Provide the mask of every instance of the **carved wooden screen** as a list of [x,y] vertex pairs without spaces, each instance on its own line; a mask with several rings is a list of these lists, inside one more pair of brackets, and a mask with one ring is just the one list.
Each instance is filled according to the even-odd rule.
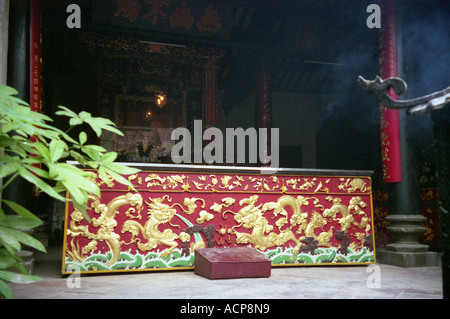
[[109,185],[101,184],[102,194],[101,199],[92,196],[88,213],[92,222],[87,221],[81,213],[68,204],[66,208],[63,268],[63,273],[68,273],[68,267],[85,272],[103,272],[194,269],[194,250],[206,247],[222,247],[251,246],[270,258],[273,266],[330,265],[369,264],[375,261],[372,215],[372,194],[370,177],[354,176],[274,175],[243,174],[238,171],[223,173],[216,173],[209,171],[145,171],[127,177],[135,186],[137,192],[131,191],[124,186],[113,182]]

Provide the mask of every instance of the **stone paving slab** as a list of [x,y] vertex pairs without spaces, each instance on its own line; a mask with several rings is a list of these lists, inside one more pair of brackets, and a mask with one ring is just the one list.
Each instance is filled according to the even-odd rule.
[[324,267],[320,266],[310,267],[273,267],[270,278],[257,278],[210,280],[197,275],[192,271],[142,272],[101,275],[86,275],[79,277],[60,277],[60,260],[48,258],[36,261],[35,274],[42,277],[42,281],[30,284],[11,284],[16,299],[114,299],[118,298],[149,299],[184,299],[188,298],[201,299],[295,299],[303,298],[322,299],[442,299],[442,276],[440,267],[404,268],[380,264],[370,266]]

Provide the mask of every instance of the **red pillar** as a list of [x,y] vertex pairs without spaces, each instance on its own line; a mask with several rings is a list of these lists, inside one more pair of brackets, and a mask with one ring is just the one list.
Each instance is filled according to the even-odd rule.
[[[382,166],[383,180],[389,183],[402,182],[400,141],[399,116],[398,110],[387,109],[383,106],[380,106],[381,118],[381,138],[382,160]],[[397,77],[397,48],[395,12],[395,4],[394,0],[384,0],[382,8],[382,27],[379,40],[380,56],[380,78],[385,79],[391,77]],[[398,97],[391,88],[389,95],[394,99],[398,99]]]
[[42,112],[41,91],[41,0],[31,0],[30,32],[30,106],[31,110],[41,113]]

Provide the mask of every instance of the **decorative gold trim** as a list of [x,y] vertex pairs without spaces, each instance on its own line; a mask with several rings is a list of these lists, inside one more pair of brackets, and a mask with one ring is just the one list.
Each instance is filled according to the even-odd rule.
[[[154,187],[162,187],[164,191],[169,192],[210,193],[253,193],[276,194],[304,194],[308,195],[321,194],[335,195],[340,194],[365,195],[372,194],[372,188],[367,186],[363,179],[368,179],[371,185],[371,178],[368,176],[331,176],[334,178],[339,178],[340,182],[336,190],[330,190],[329,180],[330,176],[304,175],[282,175],[281,179],[279,175],[258,175],[261,177],[255,177],[255,174],[246,173],[242,174],[228,174],[222,173],[219,175],[225,175],[219,179],[216,178],[216,174],[212,174],[195,172],[184,172],[187,176],[188,174],[197,175],[196,180],[187,178],[184,175],[175,177],[171,176],[162,177],[159,175],[170,174],[183,174],[175,171],[142,171],[141,174],[149,173],[144,180],[146,184],[141,181],[133,185],[137,190],[150,192],[157,191],[161,191],[161,189],[151,189]],[[253,184],[252,188],[246,187],[242,190],[235,190],[243,187],[244,177],[247,177],[248,185]],[[116,191],[121,190],[112,187],[103,191]],[[137,176],[132,175],[128,179],[133,182]],[[323,183],[316,179],[327,178],[328,180]]]

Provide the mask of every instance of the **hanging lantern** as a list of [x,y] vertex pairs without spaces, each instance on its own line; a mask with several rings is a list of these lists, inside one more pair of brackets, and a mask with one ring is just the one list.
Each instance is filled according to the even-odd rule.
[[165,106],[167,102],[167,94],[163,93],[164,92],[160,92],[156,94],[155,95],[155,102],[158,107],[161,108]]

